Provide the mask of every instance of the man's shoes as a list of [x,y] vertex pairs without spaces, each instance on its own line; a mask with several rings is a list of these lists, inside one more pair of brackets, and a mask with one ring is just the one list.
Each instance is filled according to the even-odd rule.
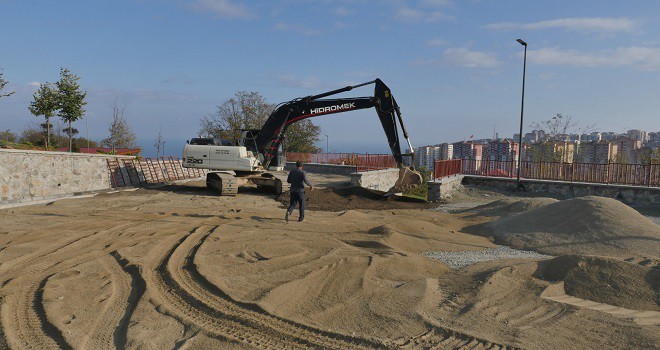
[[286,222],[289,222],[289,212],[287,211],[285,215],[285,218]]
[[299,222],[303,222],[304,220],[304,218],[301,218],[297,221]]

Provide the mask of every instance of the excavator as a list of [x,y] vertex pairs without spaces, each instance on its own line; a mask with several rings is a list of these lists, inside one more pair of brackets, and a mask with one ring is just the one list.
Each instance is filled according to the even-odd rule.
[[[294,123],[308,118],[369,108],[375,108],[387,138],[390,149],[399,168],[399,177],[392,189],[387,193],[396,193],[419,186],[422,182],[422,176],[412,167],[406,167],[403,163],[403,156],[413,156],[413,154],[402,154],[396,121],[398,121],[409,149],[413,149],[404,125],[400,109],[389,88],[379,79],[293,100],[279,104],[268,117],[262,128],[257,130],[243,130],[241,138],[235,141],[212,138],[194,138],[188,141],[183,150],[183,167],[209,169],[206,180],[207,187],[215,189],[222,195],[236,195],[240,186],[251,183],[261,187],[271,188],[278,195],[288,190],[289,185],[286,181],[286,176],[282,171],[286,163],[284,148],[286,140],[285,135],[287,128]],[[339,98],[329,99],[324,98],[371,84],[375,85],[373,97]]]

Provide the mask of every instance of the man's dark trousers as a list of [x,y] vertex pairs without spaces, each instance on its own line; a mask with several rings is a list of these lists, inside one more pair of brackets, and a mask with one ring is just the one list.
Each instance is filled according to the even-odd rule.
[[305,201],[305,193],[304,189],[299,189],[297,190],[291,190],[290,195],[290,205],[288,209],[288,213],[293,213],[296,205],[296,202],[299,203],[300,216],[298,221],[302,221],[304,219]]

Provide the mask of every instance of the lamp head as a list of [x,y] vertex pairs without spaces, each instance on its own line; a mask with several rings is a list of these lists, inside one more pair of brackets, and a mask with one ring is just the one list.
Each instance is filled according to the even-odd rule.
[[527,43],[521,39],[520,39],[515,40],[521,44],[521,45],[526,46],[527,46]]

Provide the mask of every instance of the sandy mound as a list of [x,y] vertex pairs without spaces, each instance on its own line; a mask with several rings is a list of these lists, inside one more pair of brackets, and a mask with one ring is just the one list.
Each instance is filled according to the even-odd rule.
[[584,257],[571,255],[556,258],[542,264],[537,275],[544,279],[554,282],[563,280],[566,293],[575,297],[627,308],[639,310],[660,310],[660,267],[656,266],[651,268],[632,264],[616,260],[596,257]]
[[517,199],[509,198],[505,198],[497,201],[466,210],[463,212],[471,213],[475,216],[500,217],[519,213],[557,202],[558,200],[551,198],[521,198]]
[[[354,209],[384,210],[393,209],[421,209],[434,207],[434,205],[421,200],[407,197],[394,197],[396,196],[384,197],[380,192],[358,187],[352,187],[348,188],[321,188],[313,190],[306,190],[307,205],[306,208],[311,210],[332,211],[340,211]],[[289,192],[285,192],[277,199],[285,206],[289,206]]]
[[558,202],[500,219],[486,225],[487,231],[495,236],[497,243],[511,246],[519,249],[533,250],[552,255],[574,254],[591,255],[609,255],[622,257],[645,256],[656,258],[660,255],[660,227],[627,205],[610,198],[588,196]]

